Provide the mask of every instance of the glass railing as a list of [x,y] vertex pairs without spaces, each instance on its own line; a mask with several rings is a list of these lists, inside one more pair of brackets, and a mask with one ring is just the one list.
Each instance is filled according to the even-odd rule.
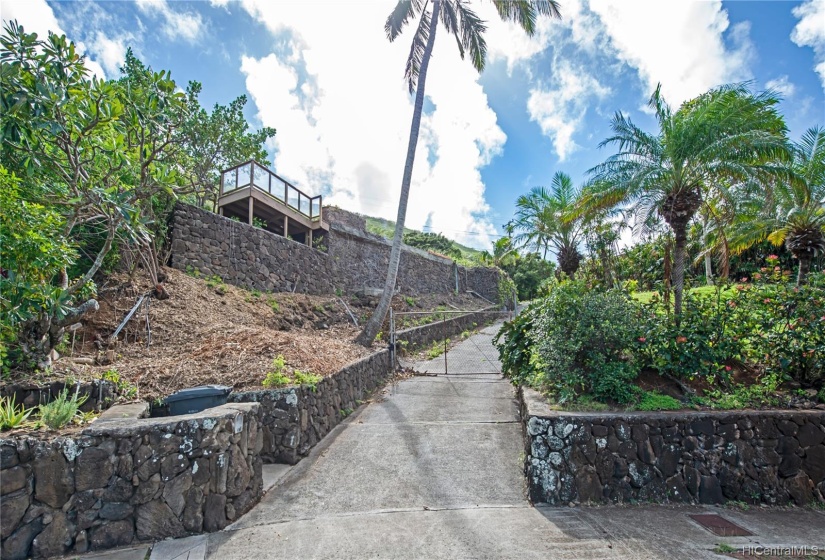
[[249,161],[222,172],[221,177],[221,195],[229,193],[241,188],[252,186],[268,194],[282,203],[313,220],[320,219],[322,210],[322,195],[310,197],[283,179],[273,172],[254,161]]

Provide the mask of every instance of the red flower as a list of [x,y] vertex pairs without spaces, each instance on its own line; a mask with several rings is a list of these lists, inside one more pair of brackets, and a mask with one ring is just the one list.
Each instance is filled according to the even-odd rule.
[[[639,337],[638,340],[641,344],[642,343],[646,342],[646,338],[644,337]],[[825,317],[823,317],[823,320],[825,320]]]
[[779,259],[778,255],[772,254],[768,256],[767,259],[773,260],[777,260]]
[[684,336],[680,336],[676,338],[676,342],[679,343],[683,343],[687,342],[687,338]]
[[732,367],[728,365],[726,365],[725,368],[725,370],[729,372],[730,371],[732,370]]

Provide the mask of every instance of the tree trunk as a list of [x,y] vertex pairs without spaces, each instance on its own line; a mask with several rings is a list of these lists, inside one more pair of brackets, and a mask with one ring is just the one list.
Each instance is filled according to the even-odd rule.
[[685,264],[685,258],[687,239],[686,227],[680,224],[674,231],[675,239],[673,273],[674,301],[674,315],[678,324],[682,311],[682,303],[684,286]]
[[798,257],[799,262],[799,266],[797,280],[796,284],[798,287],[804,285],[806,281],[807,276],[810,270],[811,260],[809,257],[803,256]]
[[672,279],[672,251],[670,238],[668,239],[664,246],[664,255],[663,259],[664,275],[664,300],[666,312],[669,317],[670,310]]
[[708,246],[708,219],[704,218],[702,226],[702,236],[703,250],[705,251],[704,260],[706,283],[709,286],[714,285],[711,255]]
[[364,346],[370,346],[380,330],[391,303],[394,291],[401,254],[401,249],[412,174],[422,114],[427,71],[433,48],[439,20],[440,0],[434,0],[430,23],[428,40],[422,60],[417,84],[413,115],[404,172],[403,176],[395,230],[384,289],[376,309],[355,341]]

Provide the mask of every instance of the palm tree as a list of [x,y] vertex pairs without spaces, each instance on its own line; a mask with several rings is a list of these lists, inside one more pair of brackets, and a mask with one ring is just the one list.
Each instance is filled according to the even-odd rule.
[[793,144],[793,159],[789,167],[793,175],[788,181],[774,181],[768,200],[751,190],[744,191],[744,196],[740,202],[741,214],[733,233],[733,247],[736,252],[740,252],[766,239],[777,245],[784,243],[793,256],[799,260],[797,286],[804,284],[813,259],[825,253],[825,127],[812,127],[805,132],[800,141]]
[[751,93],[746,84],[731,84],[714,89],[684,104],[674,113],[661,95],[661,84],[656,88],[649,101],[658,125],[657,134],[650,134],[640,129],[620,112],[610,121],[613,134],[599,145],[616,145],[619,151],[589,171],[596,186],[588,194],[588,205],[595,207],[628,206],[630,211],[647,222],[659,215],[673,231],[675,242],[673,260],[674,309],[677,319],[681,315],[688,225],[702,205],[708,192],[715,191],[725,195],[725,182],[764,185],[775,178],[786,174],[777,161],[789,158],[785,123],[775,107],[780,100],[774,92]]
[[[455,37],[461,59],[468,53],[473,66],[480,72],[484,69],[486,56],[485,23],[468,5],[467,0],[432,0],[430,9],[430,0],[400,0],[387,19],[385,25],[385,32],[390,42],[396,40],[410,21],[417,18],[418,22],[405,68],[405,77],[411,94],[415,91],[414,108],[394,235],[383,293],[377,307],[356,340],[362,345],[369,346],[379,331],[389,308],[394,291],[400,259],[407,205],[423,106],[427,70],[432,52],[439,20],[443,24],[447,32]],[[559,6],[556,0],[492,0],[502,20],[516,22],[529,36],[535,33],[537,16],[544,15],[560,18]]]
[[582,232],[582,221],[576,212],[579,202],[580,191],[573,186],[572,178],[563,172],[557,172],[554,176],[549,191],[543,187],[535,187],[529,193],[518,198],[516,204],[517,209],[514,221],[514,229],[519,232],[512,239],[517,246],[533,249],[545,258],[548,249],[554,249],[561,270],[572,278],[580,265],[581,257],[578,246]]

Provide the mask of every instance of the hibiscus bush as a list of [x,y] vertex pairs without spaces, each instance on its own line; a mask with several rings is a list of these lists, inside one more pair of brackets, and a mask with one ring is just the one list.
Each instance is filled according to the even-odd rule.
[[635,403],[643,393],[633,382],[643,368],[689,384],[701,377],[711,399],[721,400],[726,394],[744,390],[732,380],[734,372],[748,369],[757,380],[771,379],[771,392],[789,381],[825,392],[825,273],[813,273],[806,286],[796,287],[784,270],[769,268],[731,285],[688,291],[679,321],[669,313],[659,296],[643,303],[621,290],[594,290],[578,282],[567,281],[552,286],[548,294],[502,328],[496,340],[504,370],[514,383],[532,386],[552,396],[559,403],[586,397],[604,402]]

